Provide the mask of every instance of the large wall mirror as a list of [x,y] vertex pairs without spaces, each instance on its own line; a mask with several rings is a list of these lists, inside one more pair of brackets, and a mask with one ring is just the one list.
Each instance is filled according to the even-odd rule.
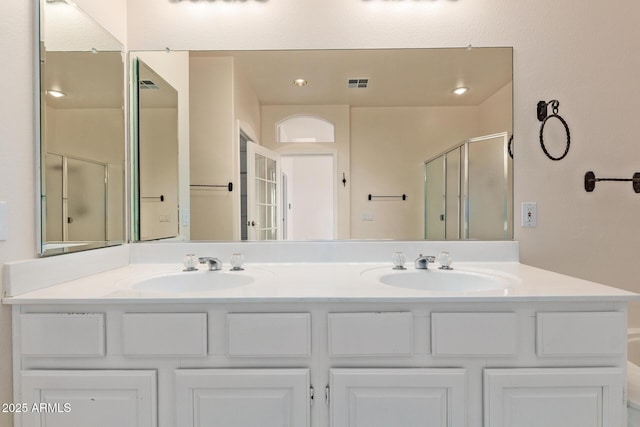
[[[445,49],[296,50],[278,51],[193,51],[177,60],[187,62],[188,93],[178,94],[188,97],[188,119],[177,125],[189,128],[189,158],[189,183],[179,190],[188,193],[189,204],[181,206],[181,235],[191,240],[280,240],[385,239],[401,240],[478,238],[495,240],[512,238],[512,158],[506,157],[506,146],[495,152],[499,159],[474,164],[470,186],[477,189],[475,180],[490,180],[497,174],[503,178],[499,185],[504,192],[497,208],[485,210],[501,216],[490,220],[503,225],[496,234],[453,233],[433,235],[427,231],[427,212],[437,209],[437,221],[444,223],[443,195],[433,202],[426,199],[425,162],[468,141],[489,141],[485,136],[500,134],[500,142],[512,135],[512,48],[449,48]],[[466,207],[487,205],[492,196],[480,191]],[[464,194],[451,191],[448,196],[460,199]],[[462,94],[454,93],[460,86],[468,89]]]
[[39,156],[41,225],[40,230],[40,254],[49,255],[121,244],[125,241],[126,216],[125,211],[125,174],[124,73],[123,45],[74,4],[59,0],[42,0],[40,7],[40,85],[39,98],[40,120]]

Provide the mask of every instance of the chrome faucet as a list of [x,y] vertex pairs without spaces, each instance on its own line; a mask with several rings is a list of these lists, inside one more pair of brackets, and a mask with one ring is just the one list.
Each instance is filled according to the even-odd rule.
[[200,257],[198,261],[202,264],[207,264],[208,266],[209,271],[214,271],[221,270],[222,268],[222,262],[219,258],[213,257]]
[[420,254],[418,258],[416,259],[414,263],[415,269],[428,269],[428,264],[430,263],[434,263],[435,261],[435,257],[433,256],[427,256]]

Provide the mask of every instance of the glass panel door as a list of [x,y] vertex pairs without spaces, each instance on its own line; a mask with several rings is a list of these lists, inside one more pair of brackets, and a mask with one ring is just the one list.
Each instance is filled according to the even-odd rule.
[[460,178],[461,156],[461,149],[457,148],[445,154],[445,171],[446,176],[445,183],[445,238],[448,240],[455,240],[460,239],[460,219],[461,221],[460,208],[461,182]]
[[468,191],[467,195],[468,215],[468,234],[467,238],[477,240],[509,239],[508,218],[508,212],[510,201],[508,183],[507,133],[503,133],[469,140],[468,145],[468,160],[467,179]]
[[425,163],[425,238],[431,240],[445,240],[445,156],[443,155]]
[[254,143],[247,141],[247,234],[248,240],[282,240],[282,233],[280,225],[280,183],[281,175],[279,154]]

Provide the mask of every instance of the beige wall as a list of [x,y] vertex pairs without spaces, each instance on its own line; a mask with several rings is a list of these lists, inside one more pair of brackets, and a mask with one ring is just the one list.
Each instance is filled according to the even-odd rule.
[[261,143],[260,138],[261,119],[260,102],[257,96],[244,76],[234,67],[234,95],[235,119],[239,121],[243,131],[256,143]]
[[483,135],[488,135],[503,132],[507,132],[511,135],[513,127],[513,104],[512,100],[513,94],[513,84],[509,83],[490,97],[479,106],[479,119],[480,127],[478,136]]
[[[209,185],[220,185],[235,181],[237,154],[233,144],[235,132],[234,115],[233,63],[231,58],[191,57],[190,64],[190,184]],[[191,240],[232,240],[234,236],[233,224],[234,220],[234,192],[230,192],[223,188],[191,188]]]
[[[140,108],[139,116],[140,130],[140,223],[140,238],[144,240],[174,237],[178,234],[178,115],[177,108]],[[163,196],[163,202],[155,197]]]

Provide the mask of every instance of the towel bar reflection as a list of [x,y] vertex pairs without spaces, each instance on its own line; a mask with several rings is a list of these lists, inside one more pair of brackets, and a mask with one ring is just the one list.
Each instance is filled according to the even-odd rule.
[[368,200],[371,201],[375,198],[401,198],[403,201],[407,199],[407,198],[406,194],[398,195],[375,195],[369,194],[368,196]]
[[142,196],[139,198],[144,199],[153,199],[161,201],[159,202],[164,202],[165,198],[164,194],[159,196]]
[[190,187],[209,188],[227,188],[229,192],[233,191],[233,184],[234,183],[230,182],[227,184],[217,184],[219,185],[213,184],[191,184]]
[[587,192],[593,192],[595,188],[596,182],[608,181],[617,182],[632,182],[633,189],[635,193],[640,193],[640,172],[635,172],[632,178],[597,178],[592,170],[585,173],[584,181],[584,185]]

